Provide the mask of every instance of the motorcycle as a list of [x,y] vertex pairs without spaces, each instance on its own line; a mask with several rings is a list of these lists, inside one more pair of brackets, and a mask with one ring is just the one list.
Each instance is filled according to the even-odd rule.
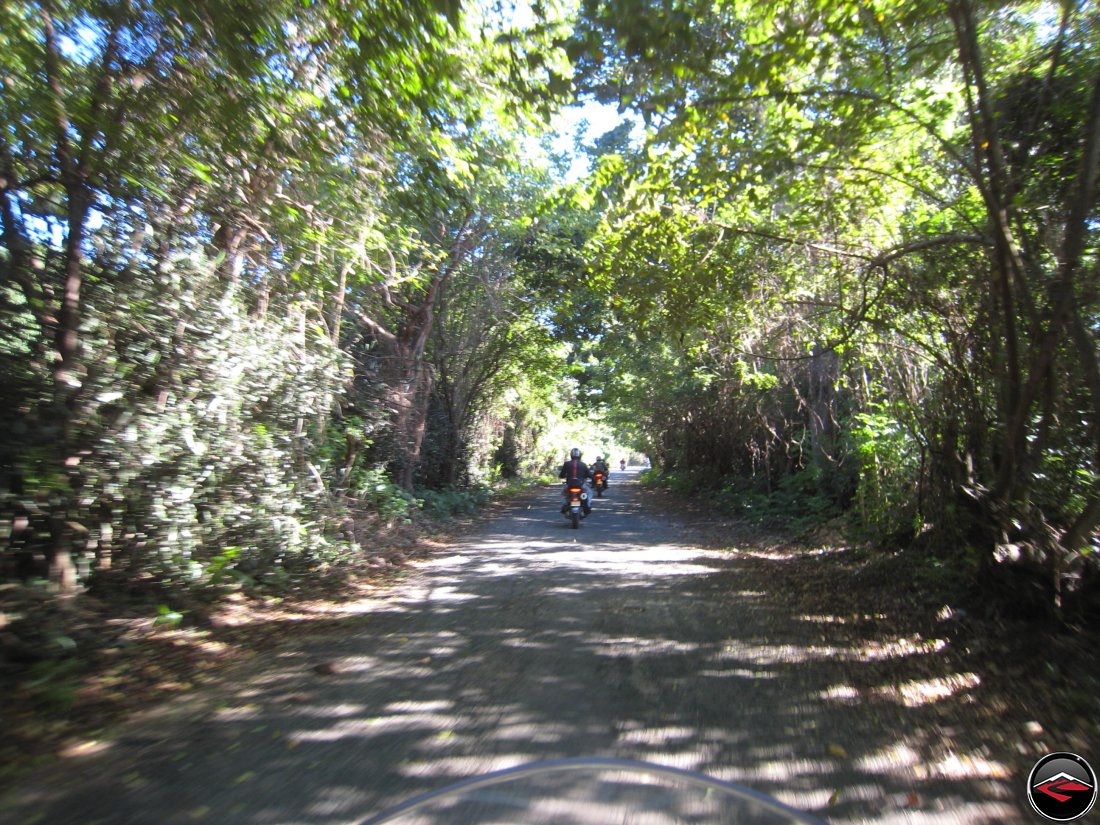
[[607,488],[607,473],[596,471],[593,474],[593,487],[597,493],[597,497],[603,497],[603,493]]
[[675,823],[773,825],[825,825],[822,820],[788,806],[767,795],[738,784],[721,781],[693,771],[630,760],[609,758],[583,758],[536,762],[475,777],[411,799],[359,823],[364,825],[507,825],[550,823],[557,825],[604,825],[608,823],[650,823],[660,825]]
[[563,515],[570,520],[573,529],[577,529],[585,511],[589,494],[580,483],[567,485],[563,493],[567,500],[567,505],[562,511]]

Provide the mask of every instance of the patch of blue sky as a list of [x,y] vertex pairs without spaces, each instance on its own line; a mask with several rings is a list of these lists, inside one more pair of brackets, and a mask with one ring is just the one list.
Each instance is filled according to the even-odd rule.
[[59,31],[57,39],[58,49],[65,58],[74,62],[86,65],[90,64],[100,56],[105,45],[106,33],[101,23],[87,16],[82,16]]
[[[564,182],[575,182],[591,172],[590,158],[582,149],[622,123],[628,116],[618,112],[616,106],[587,99],[562,108],[552,119],[546,132],[541,135],[528,138],[525,148],[528,158],[533,161],[539,160],[548,167],[560,166],[552,161],[552,155],[564,159],[562,170]],[[566,21],[576,12],[577,0],[477,0],[473,5],[473,20],[491,31],[506,32],[522,31],[548,19]],[[643,129],[639,122],[633,132],[634,141],[640,141]],[[538,14],[533,10],[537,2],[539,10]]]
[[551,157],[559,157],[562,162],[558,165],[564,183],[573,183],[585,177],[591,170],[591,157],[584,151],[584,147],[593,145],[598,138],[629,120],[635,123],[631,136],[637,143],[641,138],[643,127],[636,119],[618,111],[616,106],[589,100],[564,107],[552,118],[545,133],[540,137],[528,138],[526,149],[529,158],[541,157],[546,165],[551,165]]

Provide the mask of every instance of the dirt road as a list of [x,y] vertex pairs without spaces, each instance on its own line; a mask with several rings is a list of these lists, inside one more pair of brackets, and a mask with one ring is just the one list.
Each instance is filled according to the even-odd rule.
[[692,524],[652,507],[629,473],[614,473],[609,494],[576,532],[557,513],[556,488],[505,506],[496,518],[425,564],[388,597],[358,606],[368,617],[349,622],[349,630],[299,644],[291,637],[266,666],[219,694],[208,692],[123,729],[104,751],[66,761],[0,801],[0,823],[350,823],[417,792],[474,774],[538,759],[590,755],[636,758],[698,770],[749,785],[835,822],[1013,822],[1025,818],[1018,767],[990,760],[977,732],[949,731],[955,750],[937,750],[937,703],[966,701],[967,675],[897,689],[897,671],[934,652],[937,643],[905,638],[862,644],[839,617],[794,615],[760,575],[741,572],[738,554],[698,549]]

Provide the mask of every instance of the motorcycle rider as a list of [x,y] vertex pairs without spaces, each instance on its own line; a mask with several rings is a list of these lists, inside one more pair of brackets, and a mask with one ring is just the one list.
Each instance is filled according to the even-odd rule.
[[604,473],[604,487],[608,487],[609,475],[609,468],[605,460],[602,456],[598,456],[591,468],[593,476],[597,473]]
[[[575,447],[570,450],[570,458],[563,463],[558,476],[566,481],[563,490],[563,496],[567,496],[568,486],[579,486],[583,487],[586,481],[591,478],[592,472],[588,465],[581,461],[581,451]],[[585,518],[591,513],[591,506],[587,496],[583,496],[581,500]],[[561,512],[566,513],[568,506],[568,500],[562,506]]]

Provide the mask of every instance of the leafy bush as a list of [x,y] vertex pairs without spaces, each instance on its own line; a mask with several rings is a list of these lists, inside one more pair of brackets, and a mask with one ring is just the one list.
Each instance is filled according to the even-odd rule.
[[917,496],[915,491],[920,479],[919,445],[895,414],[881,405],[870,403],[867,410],[855,414],[850,436],[860,460],[861,469],[856,496],[856,515],[862,529],[870,534],[885,537],[913,530],[917,516]]
[[[284,315],[251,316],[236,289],[219,278],[208,263],[181,257],[161,270],[127,278],[104,276],[90,283],[83,334],[87,350],[98,355],[89,365],[73,421],[81,450],[79,498],[69,505],[69,517],[78,527],[80,568],[86,575],[107,567],[189,588],[218,582],[237,569],[259,581],[308,560],[325,548],[331,501],[310,470],[315,438],[312,426],[338,389],[342,356],[306,318],[302,307],[289,306]],[[21,454],[24,475],[41,489],[50,487],[49,453],[32,447]],[[48,420],[39,408],[27,417]]]
[[804,469],[781,477],[772,490],[767,490],[763,479],[739,478],[717,482],[700,474],[677,471],[661,473],[653,468],[640,473],[639,478],[643,485],[665,488],[678,495],[691,496],[706,503],[721,513],[742,518],[752,523],[798,533],[811,529],[840,514],[840,508],[819,488],[817,468],[812,465]]
[[490,502],[490,491],[485,488],[477,487],[465,489],[451,487],[440,490],[422,490],[418,492],[422,510],[428,517],[437,520],[458,516],[471,516],[476,514]]
[[399,522],[409,523],[412,510],[416,504],[414,497],[393,482],[383,468],[376,466],[363,471],[361,486],[354,492],[359,504],[374,512],[384,523],[391,524]]

